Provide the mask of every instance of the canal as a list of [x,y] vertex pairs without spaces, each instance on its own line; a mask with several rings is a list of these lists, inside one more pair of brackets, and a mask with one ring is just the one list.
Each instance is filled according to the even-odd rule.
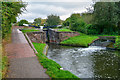
[[57,45],[53,44],[49,44],[49,47],[47,56],[48,58],[53,60],[55,61],[62,66],[64,70],[67,70],[74,74],[80,78],[120,78],[120,56],[118,56],[116,55],[120,53],[120,51],[111,50],[107,50],[105,47],[91,46],[87,48],[77,47],[72,47]]

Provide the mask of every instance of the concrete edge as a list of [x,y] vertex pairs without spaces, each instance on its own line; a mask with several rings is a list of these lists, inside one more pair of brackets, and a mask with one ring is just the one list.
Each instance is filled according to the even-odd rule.
[[48,50],[49,46],[46,44],[45,48],[44,46],[43,54],[47,55]]
[[31,41],[26,33],[24,34],[29,44],[33,50],[36,55],[38,53]]

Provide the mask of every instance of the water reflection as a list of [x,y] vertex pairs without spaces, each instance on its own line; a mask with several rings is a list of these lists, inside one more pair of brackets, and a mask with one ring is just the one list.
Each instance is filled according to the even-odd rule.
[[49,44],[49,48],[47,57],[57,62],[58,63],[62,66],[64,70],[68,70],[77,76],[81,78],[96,78],[94,77],[101,78],[116,78],[116,77],[118,78],[120,74],[120,61],[119,57],[118,57],[114,54],[112,54],[117,52],[113,51],[107,51],[106,48],[102,47],[97,47],[95,46],[87,48],[68,47],[57,45],[52,45],[54,44],[50,45]]

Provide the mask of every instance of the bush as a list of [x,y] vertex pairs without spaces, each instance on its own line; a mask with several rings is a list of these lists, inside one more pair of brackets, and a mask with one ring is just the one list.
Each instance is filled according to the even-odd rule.
[[23,26],[23,24],[29,24],[27,20],[21,20],[18,22],[19,26]]
[[70,27],[71,30],[81,32],[86,34],[86,23],[80,18],[76,19],[75,20],[72,24],[72,21]]
[[87,34],[98,34],[98,32],[96,28],[94,28],[96,27],[91,24],[89,24],[86,26],[87,32]]
[[115,48],[120,49],[120,37],[119,35],[116,39]]

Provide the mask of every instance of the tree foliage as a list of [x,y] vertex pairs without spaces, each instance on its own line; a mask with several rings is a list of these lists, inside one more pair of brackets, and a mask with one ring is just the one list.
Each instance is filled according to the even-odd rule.
[[87,13],[82,13],[82,16],[81,16],[84,21],[88,24],[92,24],[93,22],[93,13],[91,13],[85,12]]
[[52,14],[48,16],[47,15],[47,20],[46,21],[48,26],[58,25],[60,22],[60,17]]
[[63,22],[64,27],[65,26],[69,26],[71,30],[76,31],[83,32],[81,33],[86,33],[86,24],[82,18],[79,13],[75,13],[73,14]]
[[[116,27],[118,23],[119,18],[118,17],[119,13],[118,15],[118,6],[114,3],[116,2],[96,2],[96,4],[94,6],[94,13],[93,11],[94,19],[94,25],[97,26],[98,29],[97,29],[99,32],[100,33],[108,34],[109,32],[116,32],[117,27],[116,29]],[[114,33],[110,33],[112,34]]]
[[63,26],[69,26],[70,24],[70,17],[68,18],[63,22]]
[[16,18],[18,15],[19,17],[19,13],[20,14],[25,10],[26,4],[25,4],[21,1],[19,2],[2,2],[2,22],[1,27],[2,25],[2,36],[4,39],[6,35],[11,31],[12,23],[15,23],[17,21]]
[[41,18],[36,18],[36,20],[35,18],[33,23],[38,26],[41,25]]
[[41,24],[43,27],[45,23],[46,25],[46,19],[41,19]]
[[18,22],[19,26],[23,26],[23,24],[28,24],[30,23],[26,20],[24,19],[22,20],[21,20]]

